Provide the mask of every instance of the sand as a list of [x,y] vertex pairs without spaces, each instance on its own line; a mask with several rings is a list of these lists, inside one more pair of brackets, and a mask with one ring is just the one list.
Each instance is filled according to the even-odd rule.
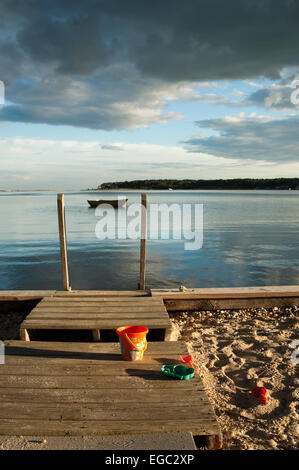
[[[298,406],[298,365],[296,366],[296,351],[293,347],[298,337],[299,307],[288,308],[260,309],[208,312],[190,312],[171,315],[176,338],[187,342],[195,363],[206,387],[208,395],[214,407],[218,421],[223,433],[225,449],[267,450],[297,449],[299,443]],[[251,393],[251,389],[260,385],[267,389],[268,405],[262,405]]]

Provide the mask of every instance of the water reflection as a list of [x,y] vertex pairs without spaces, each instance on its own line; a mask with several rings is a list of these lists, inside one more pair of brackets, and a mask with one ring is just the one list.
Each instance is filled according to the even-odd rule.
[[[175,287],[182,284],[192,287],[209,287],[299,284],[299,262],[298,235],[299,223],[298,212],[299,192],[273,191],[235,192],[223,191],[173,192],[148,192],[148,202],[184,204],[190,202],[204,204],[204,240],[202,250],[184,251],[184,240],[147,240],[147,286],[152,287]],[[1,231],[0,236],[0,289],[61,289],[61,277],[55,192],[0,194]],[[73,289],[137,289],[139,270],[139,242],[132,240],[98,240],[95,235],[95,227],[98,220],[94,210],[88,208],[87,198],[99,198],[99,194],[75,193],[66,193],[66,212],[70,277]],[[129,192],[129,204],[140,202],[140,192]],[[117,194],[101,193],[101,198],[117,198]]]

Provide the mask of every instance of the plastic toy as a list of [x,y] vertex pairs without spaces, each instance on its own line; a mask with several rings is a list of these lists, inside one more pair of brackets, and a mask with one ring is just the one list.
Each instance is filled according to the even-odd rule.
[[177,379],[183,380],[187,380],[193,377],[195,372],[194,368],[191,368],[184,365],[163,365],[161,370],[164,375]]
[[267,390],[263,387],[257,387],[252,390],[252,395],[256,398],[258,398],[260,403],[264,405],[266,405],[268,402],[268,400],[266,396],[267,392]]
[[147,344],[146,335],[148,332],[148,328],[141,326],[125,326],[119,327],[116,331],[119,336],[121,351],[122,356],[123,360],[132,361],[142,360],[144,352],[147,348]]
[[193,356],[191,355],[183,355],[185,356],[181,356],[181,358],[182,362],[186,363],[189,367],[193,368],[196,374],[199,372],[194,368],[193,363]]

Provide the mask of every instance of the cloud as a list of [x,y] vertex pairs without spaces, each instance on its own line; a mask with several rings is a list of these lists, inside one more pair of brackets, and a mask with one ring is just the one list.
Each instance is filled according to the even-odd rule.
[[[222,0],[203,0],[190,3],[179,0],[153,0],[149,2],[114,0],[75,0],[29,1],[2,0],[1,7],[0,62],[1,78],[6,86],[7,98],[12,104],[3,108],[0,113],[0,120],[68,125],[98,129],[133,129],[155,123],[164,123],[181,118],[181,114],[165,112],[165,104],[172,99],[189,99],[185,93],[187,85],[198,82],[214,84],[216,80],[233,79],[251,79],[262,75],[278,80],[281,68],[298,66],[298,35],[299,3],[291,0],[232,0],[229,6]],[[226,98],[212,93],[206,94],[197,94],[197,102],[213,104],[226,103]],[[250,100],[262,102],[262,97],[257,95]],[[273,102],[278,106],[280,99],[278,94]]]
[[298,88],[299,81],[297,82],[297,86],[292,86],[293,80],[286,84],[280,83],[276,84],[272,84],[266,87],[261,88],[248,96],[245,100],[243,104],[264,107],[268,109],[283,111],[292,110],[299,110],[299,100],[292,100],[292,95],[295,88]]
[[[102,151],[97,140],[93,141],[31,139],[30,138],[12,138],[0,139],[1,166],[0,181],[1,189],[11,189],[15,188],[30,189],[50,188],[55,189],[81,189],[89,187],[96,187],[104,181],[119,181],[149,178],[179,178],[218,179],[247,177],[278,177],[282,175],[291,177],[299,172],[299,162],[277,163],[239,159],[234,156],[230,158],[198,152],[186,152],[182,147],[148,144],[130,144],[123,142],[111,142],[109,151]],[[122,147],[121,152],[114,147]]]
[[277,163],[286,162],[299,162],[298,145],[299,117],[280,117],[258,116],[254,115],[246,116],[242,113],[237,116],[227,116],[222,118],[197,121],[197,125],[201,128],[210,129],[214,134],[208,137],[202,136],[194,136],[185,142],[185,148],[190,152],[202,152],[225,158],[234,159],[252,160]]
[[260,88],[260,84],[258,83],[256,83],[250,80],[244,80],[244,82],[252,87],[256,88]]
[[121,145],[115,144],[104,144],[99,146],[102,148],[100,149],[104,150],[119,151],[123,151],[124,149]]
[[[55,125],[70,125],[76,127],[111,130],[116,129],[134,129],[140,127],[145,127],[152,123],[165,123],[172,120],[182,118],[182,114],[173,112],[164,112],[162,98],[166,92],[166,85],[157,82],[147,83],[136,69],[127,65],[115,65],[106,69],[105,73],[97,74],[85,79],[62,75],[46,75],[37,79],[17,80],[7,88],[7,94],[13,103],[0,110],[0,119],[15,122],[45,123]],[[178,86],[172,86],[174,95]],[[120,77],[126,76],[125,80],[120,81]]]

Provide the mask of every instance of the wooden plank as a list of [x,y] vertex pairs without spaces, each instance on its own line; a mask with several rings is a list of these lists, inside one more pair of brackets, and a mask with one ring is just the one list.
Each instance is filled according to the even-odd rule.
[[[56,364],[51,363],[51,370],[47,371],[48,361],[39,362],[34,364],[32,360],[30,365],[24,365],[24,363],[19,365],[14,364],[10,365],[9,364],[4,368],[0,367],[0,376],[11,376],[16,375],[20,377],[23,376],[42,376],[46,377],[53,376],[57,377],[60,376],[99,376],[100,379],[105,376],[113,376],[116,374],[120,376],[139,376],[141,373],[138,367],[133,369],[124,369],[123,363],[120,364],[116,362],[113,363],[113,369],[111,366],[111,362],[107,361],[100,364],[87,364],[85,363],[80,365],[64,366],[58,360]],[[152,364],[150,363],[143,362],[142,373],[144,376],[159,377],[161,374],[161,366],[154,368]],[[173,363],[178,364],[177,360],[173,359]]]
[[92,332],[93,341],[100,341],[101,337],[100,334],[100,330],[98,329],[93,329]]
[[28,342],[30,341],[30,337],[29,333],[26,328],[22,327],[20,329],[20,339],[24,341]]
[[135,299],[131,298],[126,298],[120,297],[117,299],[112,297],[111,299],[107,298],[80,297],[74,298],[52,297],[54,298],[45,298],[36,305],[39,307],[43,307],[44,305],[59,306],[94,306],[92,305],[101,306],[113,306],[117,307],[124,306],[122,307],[139,306],[145,306],[149,305],[158,306],[164,306],[163,301],[159,298],[143,297],[139,297]]
[[69,276],[68,268],[67,251],[66,233],[65,216],[65,210],[64,195],[58,193],[57,198],[58,222],[59,230],[60,250],[62,271],[63,289],[66,291],[70,291]]
[[[146,374],[157,373],[161,374],[162,360],[161,356],[155,356],[144,354],[144,359],[134,365],[134,371],[131,366],[125,367],[119,349],[119,356],[111,358],[107,354],[107,359],[102,358],[97,360],[81,361],[78,360],[74,361],[66,359],[56,358],[46,358],[26,357],[26,358],[11,356],[6,357],[5,367],[0,367],[0,375],[24,375],[31,376],[38,375],[42,376],[75,375],[100,375],[101,377],[109,375],[122,375],[129,376],[133,374],[138,375],[141,371]],[[180,362],[175,354],[171,356],[167,355],[168,363],[176,364]],[[48,363],[52,368],[47,368]]]
[[157,312],[163,315],[167,315],[166,309],[161,308],[159,305],[155,306],[147,305],[143,306],[121,307],[112,306],[114,307],[104,306],[74,306],[60,306],[56,307],[46,305],[43,307],[38,307],[34,308],[30,314],[39,312],[40,314],[47,313],[60,313],[75,312],[98,313],[119,313],[122,315],[129,313],[133,313],[137,314],[136,317],[140,313],[145,313],[149,314],[152,312]]
[[47,314],[64,313],[74,313],[74,312],[86,314],[90,313],[93,314],[120,314],[121,316],[125,316],[130,313],[137,317],[141,314],[150,315],[151,313],[155,314],[159,314],[164,317],[167,316],[167,311],[158,306],[159,307],[152,307],[148,306],[142,307],[135,307],[122,309],[117,307],[89,307],[84,306],[80,307],[51,307],[37,308],[33,309],[29,316],[37,313],[41,315]]
[[[71,375],[77,368],[77,366],[86,367],[86,375],[90,375],[90,371],[96,370],[103,366],[105,368],[111,365],[111,361],[113,361],[113,368],[120,369],[125,367],[121,358],[121,353],[119,347],[119,354],[112,356],[106,355],[89,355],[86,359],[82,354],[70,356],[66,354],[49,356],[45,355],[41,356],[37,354],[22,356],[6,356],[4,368],[0,366],[0,375],[7,375],[7,371],[9,371],[9,375],[13,370],[12,368],[14,365],[21,375],[29,375],[26,371],[36,367],[36,371],[32,370],[32,375],[37,375],[37,370],[39,375],[53,375],[52,370],[56,370],[57,366],[66,371]],[[160,370],[162,365],[163,355],[151,355],[146,351],[142,363],[146,370]],[[172,364],[178,364],[178,355],[174,354],[167,354],[167,361]],[[111,375],[112,372],[103,370],[103,375]],[[151,361],[157,363],[150,368],[148,362]],[[50,366],[51,370],[48,371],[44,368]],[[134,370],[128,366],[128,370]],[[79,367],[77,371],[81,370]]]
[[[67,320],[60,319],[54,320],[50,319],[44,320],[45,319],[37,320],[33,319],[25,320],[22,324],[22,328],[27,330],[38,329],[57,329],[76,330],[109,329],[115,329],[122,325],[118,324],[123,322],[123,318],[119,318],[111,319],[100,319],[84,320],[80,320],[74,319],[71,323],[68,318]],[[155,328],[164,328],[172,323],[165,322],[167,320],[156,318],[146,318],[146,327],[154,329]]]
[[140,273],[139,286],[138,286],[140,290],[144,290],[146,284],[145,280],[146,260],[146,249],[147,227],[147,195],[142,193],[141,198],[141,226],[140,249]]
[[[26,389],[27,388],[59,388],[100,389],[137,388],[144,387],[148,390],[159,389],[164,393],[168,390],[172,389],[172,394],[178,389],[183,389],[185,386],[184,381],[170,380],[162,376],[161,372],[153,371],[151,375],[131,375],[106,376],[100,383],[98,377],[94,376],[79,375],[75,376],[38,376],[16,375],[0,375],[0,386],[5,388],[14,387]],[[196,384],[194,381],[188,386],[196,388]]]
[[[108,421],[97,421],[84,420],[80,421],[64,420],[50,420],[46,421],[42,419],[38,420],[22,419],[0,419],[0,434],[8,435],[39,436],[37,435],[60,436],[104,435],[123,434],[136,434],[136,426],[133,419],[121,422]],[[175,421],[165,418],[155,420],[151,419],[138,422],[137,433],[174,432],[182,432],[186,431],[191,432],[195,435],[213,435],[219,433],[219,428],[216,422],[211,419],[203,420],[199,419],[189,420],[179,420]]]
[[53,303],[39,305],[32,309],[31,313],[34,311],[38,311],[42,312],[49,311],[65,311],[65,312],[73,310],[78,311],[85,311],[108,312],[122,312],[127,313],[136,311],[136,313],[144,311],[159,311],[167,314],[167,311],[164,305],[152,303],[152,304],[145,303],[144,305],[140,304],[125,304],[127,305],[119,304],[120,305],[112,304],[107,304],[85,303],[79,302],[81,303],[65,304],[51,304]]
[[203,299],[238,298],[279,297],[299,297],[299,286],[294,285],[292,286],[272,286],[250,287],[226,288],[191,288],[189,289],[185,288],[181,291],[180,289],[151,289],[151,293],[152,297],[161,297],[164,299]]
[[[146,406],[142,403],[136,404],[131,404],[130,408],[125,405],[108,405],[107,402],[104,406],[100,404],[70,404],[66,403],[62,404],[40,403],[16,403],[2,402],[0,409],[0,420],[18,416],[18,420],[26,419],[67,420],[72,420],[77,421],[87,420],[91,422],[100,421],[106,425],[107,421],[111,423],[118,423],[121,428],[123,421],[132,422],[132,427],[135,426],[138,430],[138,423],[149,420],[161,420],[161,416],[165,415],[165,404],[155,403],[151,403],[151,406]],[[167,414],[167,420],[171,420],[176,422],[184,420],[193,420],[200,419],[201,422],[205,421],[207,425],[213,416],[213,409],[207,410],[205,402],[202,406],[196,406],[194,409],[180,401],[175,408],[168,407]]]
[[125,290],[121,291],[117,290],[118,291],[110,290],[72,290],[71,292],[59,291],[55,291],[55,297],[68,297],[73,298],[85,296],[83,297],[111,297],[115,298],[120,297],[149,297],[149,292],[145,290]]
[[282,293],[276,292],[271,293],[266,292],[252,293],[235,293],[231,292],[226,294],[201,294],[185,293],[174,295],[175,294],[169,295],[162,295],[164,301],[178,299],[176,300],[181,300],[210,299],[208,300],[215,299],[239,299],[268,298],[293,297],[299,297],[299,290],[297,293],[291,292],[286,292]]
[[[0,403],[5,402],[20,402],[24,403],[28,402],[53,403],[111,403],[115,404],[124,403],[138,403],[149,404],[154,403],[169,404],[169,396],[158,389],[154,390],[149,394],[147,389],[143,388],[138,388],[133,390],[127,389],[110,390],[92,389],[49,389],[45,388],[35,389],[25,388],[27,389],[13,388],[0,388]],[[206,403],[207,397],[203,389],[197,388],[186,389],[176,390],[175,397],[176,403],[186,402],[186,393],[188,393],[188,401],[198,400]]]
[[155,319],[161,319],[166,316],[159,312],[153,312],[152,314],[144,312],[137,313],[111,313],[81,312],[74,311],[72,312],[36,312],[27,317],[27,322],[34,320],[40,320],[44,321],[53,320],[64,320],[68,322],[73,320],[75,315],[76,320],[106,320],[119,321],[125,322],[128,320],[133,324],[144,322],[148,319],[154,320]]
[[245,298],[223,299],[178,299],[172,300],[165,299],[164,301],[168,312],[210,310],[210,311],[249,308],[262,308],[285,307],[295,306],[299,305],[299,296],[297,297],[282,297],[260,298]]
[[129,303],[101,302],[85,302],[79,301],[81,302],[39,302],[33,310],[40,310],[49,309],[56,310],[70,308],[76,308],[95,309],[108,310],[113,309],[110,311],[119,310],[123,310],[142,309],[148,308],[163,311],[167,311],[163,303],[154,302],[134,303]]
[[[50,342],[36,341],[28,343],[24,341],[14,340],[7,340],[5,343],[5,355],[15,355],[24,356],[27,354],[34,355],[57,356],[58,354],[64,357],[63,353],[71,357],[75,357],[80,354],[84,357],[88,357],[89,354],[93,355],[97,358],[96,354],[102,356],[108,354],[114,355],[119,354],[119,343],[82,343],[78,342],[74,343],[62,342]],[[183,342],[148,342],[147,352],[153,356],[163,354],[180,355],[188,354],[188,350],[187,345]]]
[[13,301],[32,300],[36,300],[41,299],[46,296],[49,297],[55,294],[56,290],[17,290],[13,291],[7,290],[0,290],[0,301]]
[[110,296],[82,296],[73,296],[68,295],[64,296],[60,296],[46,297],[40,302],[41,304],[46,302],[57,303],[69,303],[88,302],[116,304],[116,305],[123,304],[133,304],[142,305],[148,303],[153,303],[163,305],[163,300],[159,297],[139,296],[141,297]]

